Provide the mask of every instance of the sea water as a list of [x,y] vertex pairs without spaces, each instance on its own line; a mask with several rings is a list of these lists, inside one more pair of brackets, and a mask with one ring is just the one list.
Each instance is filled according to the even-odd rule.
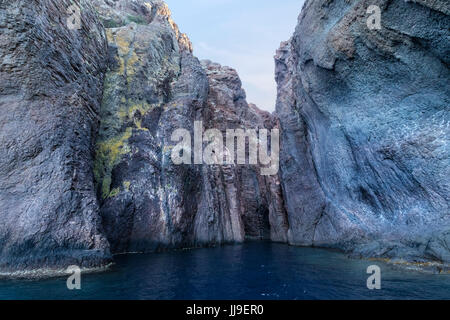
[[[215,299],[260,300],[349,299],[450,299],[450,275],[440,275],[426,274],[398,269],[382,262],[352,259],[341,253],[322,249],[303,248],[265,242],[252,242],[241,245],[228,246],[152,254],[139,254],[115,256],[116,264],[108,272],[93,274],[81,274],[81,290],[69,290],[66,283],[68,278],[59,278],[35,281],[27,280],[0,280],[0,299],[174,299]],[[367,286],[367,267],[377,264],[381,271],[381,290],[369,290]]]

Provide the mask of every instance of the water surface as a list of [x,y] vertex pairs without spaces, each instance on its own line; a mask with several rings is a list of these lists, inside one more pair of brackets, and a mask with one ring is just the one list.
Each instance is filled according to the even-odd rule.
[[[300,299],[450,299],[450,275],[432,275],[394,269],[388,265],[378,262],[349,259],[341,253],[320,249],[293,247],[281,244],[265,243],[248,243],[241,245],[154,254],[117,256],[115,265],[110,271],[103,273],[82,275],[81,290],[71,291],[67,289],[65,278],[36,281],[12,280],[0,280],[0,299],[226,299],[277,299],[289,300]],[[373,264],[380,265],[382,272],[382,290],[368,290],[366,284],[368,276],[366,269]]]

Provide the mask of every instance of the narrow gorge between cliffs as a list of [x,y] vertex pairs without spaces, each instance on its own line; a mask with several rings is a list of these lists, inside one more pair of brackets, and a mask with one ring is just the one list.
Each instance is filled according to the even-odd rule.
[[[450,271],[450,4],[444,0],[305,0],[292,38],[283,42],[273,56],[277,94],[275,113],[266,112],[249,102],[237,70],[214,61],[197,59],[194,46],[173,20],[168,5],[160,0],[16,0],[0,2],[0,239],[0,299],[51,297],[58,292],[65,298],[227,299],[234,295],[243,299],[275,299],[430,298],[449,299]],[[81,295],[59,292],[59,276],[66,276],[68,266],[76,266],[92,281]],[[387,290],[374,294],[365,287],[369,265],[382,266]],[[228,274],[233,280],[227,285],[216,274]],[[79,18],[67,19],[69,7]],[[232,287],[243,281],[242,294]],[[379,12],[382,22],[370,20]],[[175,275],[170,280],[164,270]],[[123,294],[113,294],[122,286]],[[422,287],[413,294],[407,290]]]

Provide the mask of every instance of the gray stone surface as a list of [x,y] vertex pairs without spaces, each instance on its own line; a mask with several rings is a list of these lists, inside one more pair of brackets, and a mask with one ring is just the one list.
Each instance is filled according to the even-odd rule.
[[[247,239],[264,239],[297,245],[331,247],[349,252],[354,257],[384,258],[409,267],[428,267],[437,272],[450,262],[449,161],[450,82],[449,1],[326,0],[307,1],[299,18],[299,24],[291,40],[283,43],[275,56],[278,97],[275,116],[248,104],[237,71],[210,61],[199,61],[193,54],[192,44],[172,20],[167,5],[161,0],[110,0],[76,1],[82,8],[81,30],[67,29],[67,10],[72,0],[15,1],[0,2],[0,260],[0,275],[19,271],[21,275],[58,273],[70,265],[99,269],[112,261],[111,253],[146,252],[243,242]],[[217,129],[225,135],[226,129],[281,129],[281,174],[263,177],[260,165],[174,165],[171,159],[173,131],[182,127],[193,133],[194,121],[202,121],[205,129]],[[366,24],[368,5],[379,5],[382,11],[381,30],[369,30]]]
[[278,126],[274,117],[247,104],[238,74],[230,68],[207,62],[202,63],[192,55],[192,44],[172,20],[167,5],[161,1],[78,1],[82,11],[81,30],[69,30],[66,24],[70,2],[46,0],[39,3],[20,1],[2,2],[0,7],[1,49],[0,133],[2,152],[0,156],[0,213],[3,222],[0,227],[0,271],[4,273],[20,271],[20,275],[47,275],[62,272],[69,265],[91,268],[102,267],[111,261],[111,253],[142,252],[239,242],[247,238],[286,241],[287,224],[278,176],[266,177],[260,175],[259,167],[174,165],[171,160],[171,150],[176,143],[170,140],[173,132],[180,127],[192,131],[194,120],[203,121],[205,129],[270,128]]
[[[95,175],[104,226],[113,252],[138,252],[185,246],[189,243],[193,227],[191,209],[193,197],[188,196],[196,187],[196,172],[192,169],[171,165],[169,144],[172,131],[180,127],[189,129],[197,106],[207,94],[207,79],[198,61],[191,54],[189,48],[180,45],[177,29],[171,21],[170,13],[165,4],[159,1],[148,2],[138,1],[118,1],[114,7],[106,6],[102,14],[105,18],[118,12],[120,17],[126,16],[126,12],[133,11],[136,18],[116,28],[107,28],[110,56],[110,64],[106,79],[101,115],[102,120],[97,147],[97,154],[95,162]],[[138,24],[133,21],[143,21]]]
[[82,1],[82,29],[69,31],[66,24],[67,10],[72,1],[22,1],[0,1],[0,242],[0,273],[46,269],[39,272],[55,272],[74,264],[84,268],[93,268],[103,266],[111,260],[108,243],[102,231],[93,181],[93,145],[98,126],[98,120],[105,68],[106,46],[103,28],[88,1]]
[[[282,44],[276,55],[276,76],[279,90],[276,113],[280,119],[282,131],[281,177],[289,220],[289,242],[293,244],[334,247],[346,250],[357,256],[397,258],[410,262],[436,261],[442,263],[449,263],[448,233],[450,228],[449,193],[450,160],[449,129],[450,114],[449,31],[450,20],[448,1],[368,1],[306,1],[292,40]],[[370,15],[365,12],[370,5],[378,5],[381,9],[381,30],[370,30],[365,23]]]
[[[274,126],[274,118],[247,104],[239,78],[234,70],[207,62],[201,64],[192,54],[192,47],[187,37],[181,33],[171,19],[167,6],[162,1],[117,1],[113,7],[101,1],[98,5],[103,21],[115,21],[107,31],[110,56],[110,69],[107,73],[101,114],[102,122],[97,147],[95,166],[96,183],[101,204],[101,214],[113,253],[134,252],[149,252],[169,249],[213,245],[224,243],[242,242],[246,237],[285,240],[284,217],[280,185],[277,177],[267,178],[260,176],[258,168],[243,170],[237,167],[198,165],[174,165],[171,159],[171,152],[176,143],[171,141],[171,135],[176,129],[183,128],[193,133],[194,121],[202,121],[205,129],[215,128],[222,130],[244,127],[256,129],[265,125]],[[133,19],[122,19],[132,14]]]
[[[203,168],[203,172],[208,178],[204,186],[205,192],[200,205],[202,212],[196,222],[196,227],[202,237],[206,230],[210,228],[203,217],[208,217],[214,212],[214,220],[229,219],[240,228],[238,240],[241,241],[246,238],[253,239],[263,239],[281,242],[287,242],[287,220],[278,174],[267,176],[261,175],[261,165],[250,165],[232,165],[216,166]],[[220,130],[225,138],[227,129],[278,129],[277,119],[267,112],[260,111],[255,105],[247,104],[245,93],[241,86],[241,81],[236,71],[231,68],[207,61],[201,61],[209,80],[209,93],[206,106],[202,114],[205,128],[214,128]],[[211,207],[211,198],[220,200]],[[248,140],[246,144],[247,153],[249,152]],[[218,212],[218,208],[229,208],[226,211],[222,209]],[[204,226],[199,226],[198,219],[202,222]],[[247,164],[250,156],[247,154]],[[211,230],[205,233],[210,234]]]

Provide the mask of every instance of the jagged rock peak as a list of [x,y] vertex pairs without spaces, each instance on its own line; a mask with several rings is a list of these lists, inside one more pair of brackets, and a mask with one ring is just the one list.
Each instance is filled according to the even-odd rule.
[[115,28],[124,26],[131,23],[142,24],[150,24],[155,21],[162,23],[168,23],[175,33],[179,43],[180,49],[192,52],[193,50],[192,44],[188,37],[185,33],[181,33],[178,26],[173,20],[171,16],[171,12],[168,6],[164,1],[158,0],[93,0],[92,3],[97,10],[106,29],[107,28]]

